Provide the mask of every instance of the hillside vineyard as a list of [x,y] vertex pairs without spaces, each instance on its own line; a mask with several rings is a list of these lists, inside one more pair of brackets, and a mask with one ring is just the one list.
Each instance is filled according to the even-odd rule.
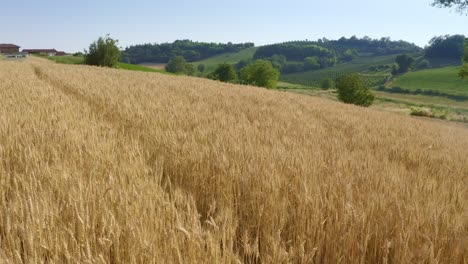
[[203,79],[82,66],[60,65],[29,57],[25,62],[0,61],[0,257],[5,263],[468,263],[468,130],[456,125],[377,111],[306,96],[222,83]]

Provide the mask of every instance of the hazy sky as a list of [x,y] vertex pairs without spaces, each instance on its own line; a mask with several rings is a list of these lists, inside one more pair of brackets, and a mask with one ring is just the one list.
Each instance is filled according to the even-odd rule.
[[222,0],[163,0],[136,0],[132,1],[110,0],[52,0],[2,1],[0,7],[0,43],[15,43],[24,48],[54,48],[68,52],[81,51],[98,37],[110,33],[112,37],[119,39],[122,47],[134,44],[149,43],[171,42],[177,39],[190,39],[198,41],[221,42],[253,42],[258,45],[294,40],[315,39],[324,37],[334,39],[344,36],[349,37],[353,35],[377,38],[387,36],[397,40],[402,39],[424,46],[433,35],[454,34],[468,35],[468,16],[459,14],[449,9],[439,9],[430,6],[431,0],[286,0],[279,1],[239,0],[226,1]]

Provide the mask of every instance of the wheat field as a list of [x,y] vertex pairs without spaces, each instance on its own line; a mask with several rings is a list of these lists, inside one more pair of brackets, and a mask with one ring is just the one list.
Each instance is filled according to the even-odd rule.
[[54,64],[40,59],[30,58],[22,62],[0,61],[0,263],[468,263],[468,129],[444,122],[437,122],[352,106],[312,97],[187,77],[179,77],[92,67]]

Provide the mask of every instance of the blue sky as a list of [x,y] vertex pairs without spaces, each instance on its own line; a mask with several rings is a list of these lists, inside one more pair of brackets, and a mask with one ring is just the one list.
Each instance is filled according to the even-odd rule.
[[198,41],[221,42],[253,42],[257,45],[268,44],[292,40],[315,39],[325,37],[329,39],[355,35],[361,37],[366,35],[373,38],[390,37],[397,40],[402,39],[424,46],[434,35],[453,34],[461,34],[468,35],[468,16],[459,14],[449,9],[440,9],[431,7],[431,0],[285,0],[281,1],[237,0],[230,1],[218,0],[200,0],[196,1],[180,0],[136,0],[132,1],[112,0],[40,0],[28,1],[1,1],[0,10],[0,43],[15,43],[24,48],[54,48],[68,52],[81,51],[89,46],[92,41],[108,33],[113,37],[120,40],[120,46],[124,47],[133,44],[171,42],[177,39],[190,39]]

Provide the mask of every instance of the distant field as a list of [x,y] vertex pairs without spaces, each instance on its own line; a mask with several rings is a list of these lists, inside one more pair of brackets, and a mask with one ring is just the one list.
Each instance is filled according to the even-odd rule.
[[207,74],[215,70],[218,65],[222,63],[236,64],[237,63],[241,60],[243,59],[247,59],[253,57],[253,56],[258,48],[259,47],[254,47],[246,49],[245,49],[235,53],[226,53],[215,56],[212,57],[204,60],[193,62],[194,65],[203,64],[205,65],[205,69],[204,73]]
[[135,71],[150,72],[155,72],[172,75],[172,73],[167,72],[164,70],[147,67],[143,67],[145,66],[131,64],[123,63],[119,62],[117,68],[120,69]]
[[[73,64],[75,65],[84,64],[84,57],[82,56],[39,56],[39,57],[54,61],[58,63],[67,64]],[[118,69],[147,72],[156,72],[166,74],[171,74],[163,70],[137,65],[119,62],[117,66]]]
[[84,57],[82,56],[39,56],[39,57],[48,59],[54,61],[58,63],[67,64],[76,64],[74,65],[80,64],[84,64]]
[[391,68],[378,71],[372,71],[369,69],[373,66],[382,65],[389,65],[394,63],[395,57],[398,55],[388,55],[384,56],[359,57],[350,62],[337,65],[337,66],[320,70],[310,71],[298,73],[281,75],[280,80],[291,83],[303,84],[304,85],[319,86],[322,81],[327,78],[335,79],[340,76],[347,73],[362,73],[366,82],[370,86],[382,85],[390,75]]
[[411,72],[397,78],[396,80],[391,86],[396,86],[413,91],[418,89],[425,90],[436,90],[438,91],[456,95],[468,95],[468,80],[464,80],[460,79],[457,75],[459,67],[444,67],[444,68],[424,70],[415,72]]
[[165,69],[166,64],[162,63],[140,63],[142,64],[137,64],[144,67],[156,69],[163,70]]

